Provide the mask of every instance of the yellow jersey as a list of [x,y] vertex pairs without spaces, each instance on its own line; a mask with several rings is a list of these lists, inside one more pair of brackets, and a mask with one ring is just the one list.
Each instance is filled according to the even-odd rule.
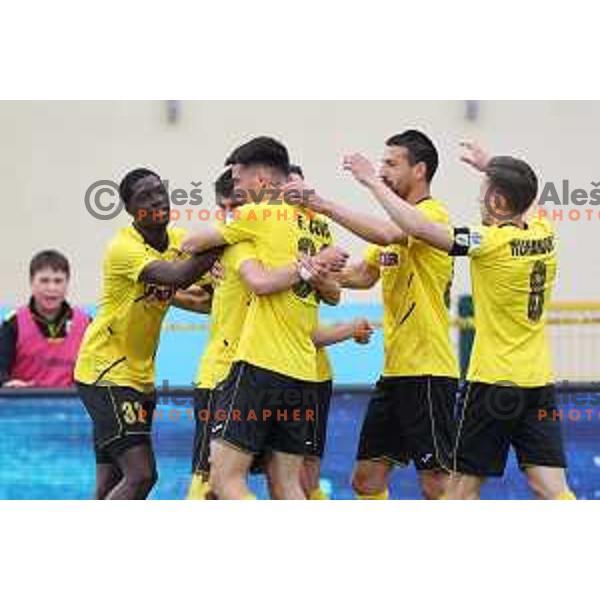
[[320,347],[322,348],[317,348],[317,373],[315,381],[321,383],[329,381],[333,379],[333,373],[330,360],[327,351],[325,347]]
[[[299,380],[316,381],[316,349],[311,338],[317,326],[319,297],[309,283],[301,281],[290,290],[255,298],[249,307],[234,361],[246,362]],[[323,219],[299,206],[292,206],[286,203],[278,206],[250,203],[239,209],[233,219],[226,223],[219,223],[218,228],[227,244],[234,244],[245,241],[253,242],[257,259],[268,268],[278,267],[295,262],[301,252],[313,255],[332,241],[329,226]]]
[[545,309],[549,302],[557,271],[557,261],[555,232],[550,222],[544,219],[534,218],[522,229],[511,224],[455,229],[452,253],[456,255],[467,254],[472,259],[470,264],[475,320],[475,336],[467,377],[469,381],[497,384],[511,382],[522,387],[538,387],[553,382],[552,362],[545,324]]
[[159,341],[162,323],[176,290],[174,287],[145,283],[139,280],[140,274],[149,263],[158,260],[174,260],[180,257],[180,245],[186,235],[185,230],[173,227],[168,229],[168,247],[163,253],[146,244],[141,234],[132,226],[120,230],[108,245],[103,266],[103,288],[97,314],[88,328],[81,345],[74,376],[77,381],[88,384],[111,384],[130,387],[140,391],[147,391],[155,386],[155,357]]
[[[449,332],[449,306],[450,290],[453,277],[453,259],[445,252],[434,248],[415,238],[407,237],[404,242],[383,247],[372,245],[367,248],[364,259],[370,265],[379,269],[383,295],[384,376],[394,377],[403,376],[435,376],[458,377],[458,364],[451,344]],[[434,199],[426,199],[415,205],[432,221],[449,224],[448,212],[443,203]]]
[[196,387],[212,389],[226,377],[234,359],[248,308],[253,300],[253,295],[244,282],[239,272],[240,266],[245,260],[255,258],[254,246],[246,241],[226,247],[220,259],[224,272],[224,279],[216,283],[212,303],[209,339],[200,362],[196,378]]

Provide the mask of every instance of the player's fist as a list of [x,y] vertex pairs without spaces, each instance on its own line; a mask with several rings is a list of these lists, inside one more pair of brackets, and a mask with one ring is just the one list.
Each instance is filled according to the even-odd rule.
[[356,153],[344,156],[342,165],[345,171],[350,171],[356,180],[365,185],[369,185],[377,180],[377,174],[374,166],[370,160],[362,154]]
[[348,252],[336,246],[328,246],[320,251],[314,258],[318,262],[325,265],[330,272],[339,272],[343,270],[349,258]]
[[322,203],[322,201],[316,192],[314,188],[312,188],[299,178],[295,178],[288,181],[282,188],[282,192],[284,201],[293,205],[301,205],[316,212],[321,212],[320,208]]
[[305,254],[301,254],[298,261],[300,275],[301,279],[310,283],[315,284],[321,281],[328,276],[329,272],[327,265],[322,262],[315,260],[315,258]]
[[354,325],[353,334],[353,338],[356,343],[363,344],[367,344],[369,343],[374,330],[368,321],[364,318],[360,318],[355,321]]
[[490,159],[490,157],[486,151],[477,143],[472,141],[467,141],[459,143],[463,149],[460,160],[472,166],[480,171],[484,171]]

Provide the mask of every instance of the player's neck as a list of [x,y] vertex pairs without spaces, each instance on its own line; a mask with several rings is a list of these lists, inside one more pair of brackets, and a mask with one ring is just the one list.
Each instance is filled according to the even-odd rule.
[[519,216],[517,217],[505,220],[497,219],[493,219],[493,224],[498,227],[503,227],[512,226],[521,229],[527,229],[527,224],[523,216]]
[[431,197],[430,190],[428,185],[418,185],[408,193],[405,199],[410,205],[415,205],[422,201]]
[[166,226],[163,228],[145,228],[134,221],[133,226],[142,237],[147,244],[160,252],[165,251],[168,246],[168,235]]

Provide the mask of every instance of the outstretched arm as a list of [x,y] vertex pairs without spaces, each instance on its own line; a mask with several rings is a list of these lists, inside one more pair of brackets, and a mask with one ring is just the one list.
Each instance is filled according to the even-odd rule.
[[344,323],[328,327],[319,327],[313,335],[313,342],[317,348],[328,346],[345,341],[352,338],[359,344],[365,344],[369,343],[373,331],[372,327],[366,319],[361,318],[352,322]]
[[[384,218],[354,210],[342,203],[337,203],[327,199],[318,194],[312,194],[308,201],[311,209],[331,219],[368,242],[384,246],[403,241],[407,236],[396,224]],[[308,197],[308,185],[301,181],[295,181],[287,184],[283,190],[287,191],[296,190],[304,197]]]
[[215,248],[198,254],[193,254],[190,258],[181,260],[171,261],[166,261],[160,260],[154,261],[145,266],[139,276],[141,282],[172,286],[179,288],[187,288],[199,279],[203,275],[210,270],[213,264],[220,255],[221,248]]
[[212,302],[212,291],[203,286],[195,285],[187,289],[177,291],[172,301],[172,306],[185,310],[202,314],[210,314]]
[[367,158],[359,154],[352,154],[344,158],[344,169],[350,171],[358,182],[364,185],[381,205],[396,225],[409,235],[442,250],[449,251],[453,245],[453,241],[450,226],[430,221],[419,209],[400,198],[378,177],[372,164]]
[[379,279],[380,275],[379,269],[362,260],[358,262],[352,263],[345,268],[340,274],[338,279],[342,287],[350,289],[369,289],[376,285]]
[[217,228],[210,226],[212,227],[205,227],[202,231],[188,235],[184,240],[182,244],[182,251],[190,253],[198,253],[206,251],[210,249],[225,246],[226,242],[221,232]]

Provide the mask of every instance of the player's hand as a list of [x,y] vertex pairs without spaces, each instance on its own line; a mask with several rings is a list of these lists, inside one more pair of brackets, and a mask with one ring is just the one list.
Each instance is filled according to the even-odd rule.
[[326,264],[321,261],[315,260],[315,257],[312,257],[306,254],[301,254],[298,261],[299,268],[305,272],[308,276],[303,276],[301,272],[301,277],[306,281],[312,284],[316,284],[326,278],[329,274],[329,270]]
[[341,272],[346,265],[350,255],[343,249],[336,246],[328,246],[320,251],[314,258],[314,259],[327,266],[328,270],[335,273]]
[[356,320],[354,324],[353,337],[354,341],[359,344],[367,344],[369,343],[374,330],[373,328],[367,320],[362,318]]
[[7,381],[3,385],[3,387],[10,388],[23,388],[32,387],[36,384],[35,383],[30,381],[26,381],[15,379]]
[[296,179],[288,182],[282,188],[282,197],[284,201],[292,205],[300,205],[317,213],[323,212],[324,208],[324,200],[316,193],[315,189],[310,186],[300,179]]
[[225,275],[225,270],[223,264],[218,259],[213,265],[210,272],[216,283],[220,283],[224,279]]
[[185,253],[192,254],[198,252],[201,248],[197,236],[193,234],[189,234],[183,241],[181,245],[181,251]]
[[350,171],[356,180],[362,184],[368,186],[378,181],[378,178],[375,167],[369,159],[363,155],[358,153],[348,155],[344,156],[342,165],[344,170]]
[[477,143],[472,141],[467,141],[459,143],[463,150],[460,159],[463,162],[472,166],[479,171],[484,171],[489,163],[490,157],[486,151]]

